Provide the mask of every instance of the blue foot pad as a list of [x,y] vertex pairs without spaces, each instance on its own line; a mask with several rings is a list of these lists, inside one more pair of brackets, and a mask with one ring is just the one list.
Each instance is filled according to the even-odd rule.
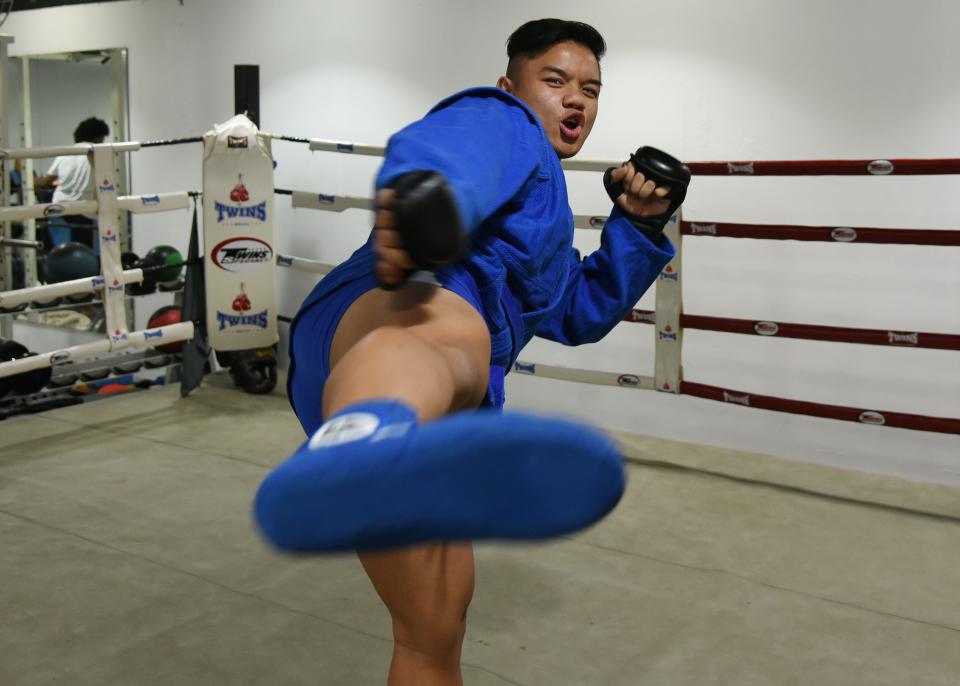
[[289,459],[269,475],[261,486],[254,504],[254,517],[267,539],[281,549],[303,552],[326,552],[396,548],[425,542],[491,539],[542,539],[570,533],[595,523],[616,506],[623,492],[625,480],[622,458],[615,444],[597,431],[572,422],[519,413],[476,412],[456,414],[420,425],[409,407],[393,401],[375,401],[352,406],[326,423]]

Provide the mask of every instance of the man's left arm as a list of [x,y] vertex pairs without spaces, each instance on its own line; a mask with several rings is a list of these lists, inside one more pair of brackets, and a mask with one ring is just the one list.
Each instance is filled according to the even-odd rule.
[[619,207],[615,207],[602,231],[600,248],[582,260],[579,251],[572,248],[568,258],[568,275],[567,286],[560,301],[549,317],[538,326],[535,335],[568,345],[577,345],[599,341],[620,322],[655,281],[662,270],[675,255],[674,247],[662,233],[652,241],[622,213]]
[[597,342],[619,323],[656,279],[661,271],[675,255],[674,247],[661,232],[674,205],[667,197],[672,189],[649,180],[628,161],[620,167],[611,171],[610,178],[614,187],[622,189],[622,193],[615,198],[615,206],[603,229],[600,248],[581,261],[579,251],[572,249],[568,259],[569,274],[566,288],[560,301],[549,317],[540,324],[535,335],[569,345]]

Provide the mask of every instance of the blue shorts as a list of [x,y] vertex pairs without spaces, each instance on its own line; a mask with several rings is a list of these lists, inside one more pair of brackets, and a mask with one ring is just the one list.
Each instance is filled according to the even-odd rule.
[[[329,359],[332,340],[341,319],[349,307],[362,295],[378,286],[373,273],[343,283],[298,312],[291,325],[290,334],[290,360],[287,386],[290,402],[307,435],[311,435],[323,425],[322,405],[324,385],[330,373]],[[497,365],[491,365],[487,394],[480,406],[499,409],[504,405],[504,377],[507,370]],[[445,278],[442,286],[464,298],[482,315],[483,311],[475,286],[453,278]]]

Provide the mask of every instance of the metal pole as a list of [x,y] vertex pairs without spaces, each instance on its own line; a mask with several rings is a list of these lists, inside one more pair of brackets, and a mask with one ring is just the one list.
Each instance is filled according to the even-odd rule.
[[[5,147],[9,123],[7,119],[6,99],[8,51],[8,45],[15,41],[12,36],[5,34],[0,34],[0,149]],[[0,251],[0,291],[7,290],[13,286],[13,252],[11,244],[5,244]],[[9,206],[10,198],[9,178],[12,166],[5,160],[0,167],[0,173],[3,177],[0,181],[0,207]],[[0,321],[0,337],[8,339],[12,338],[12,322],[7,317]],[[4,222],[0,234],[3,238],[12,239],[12,223]]]
[[[32,96],[30,58],[23,56],[22,61],[23,115],[24,113],[23,128],[24,146],[28,148],[33,147],[32,122]],[[32,253],[30,258],[25,260],[25,287],[37,286],[38,280],[36,254]],[[26,159],[24,163],[22,176],[24,185],[33,188],[35,167],[33,159]],[[24,240],[36,241],[36,220],[30,219],[24,223]],[[35,198],[25,193],[22,201],[24,205],[35,203]]]

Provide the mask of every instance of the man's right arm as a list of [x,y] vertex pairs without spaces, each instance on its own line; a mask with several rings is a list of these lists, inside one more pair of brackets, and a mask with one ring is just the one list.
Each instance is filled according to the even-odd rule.
[[410,172],[428,170],[440,173],[451,189],[465,229],[471,231],[516,195],[540,165],[543,133],[536,118],[513,97],[496,89],[484,89],[470,92],[435,109],[422,119],[410,125],[391,137],[376,184],[378,190],[388,188],[394,179]]

